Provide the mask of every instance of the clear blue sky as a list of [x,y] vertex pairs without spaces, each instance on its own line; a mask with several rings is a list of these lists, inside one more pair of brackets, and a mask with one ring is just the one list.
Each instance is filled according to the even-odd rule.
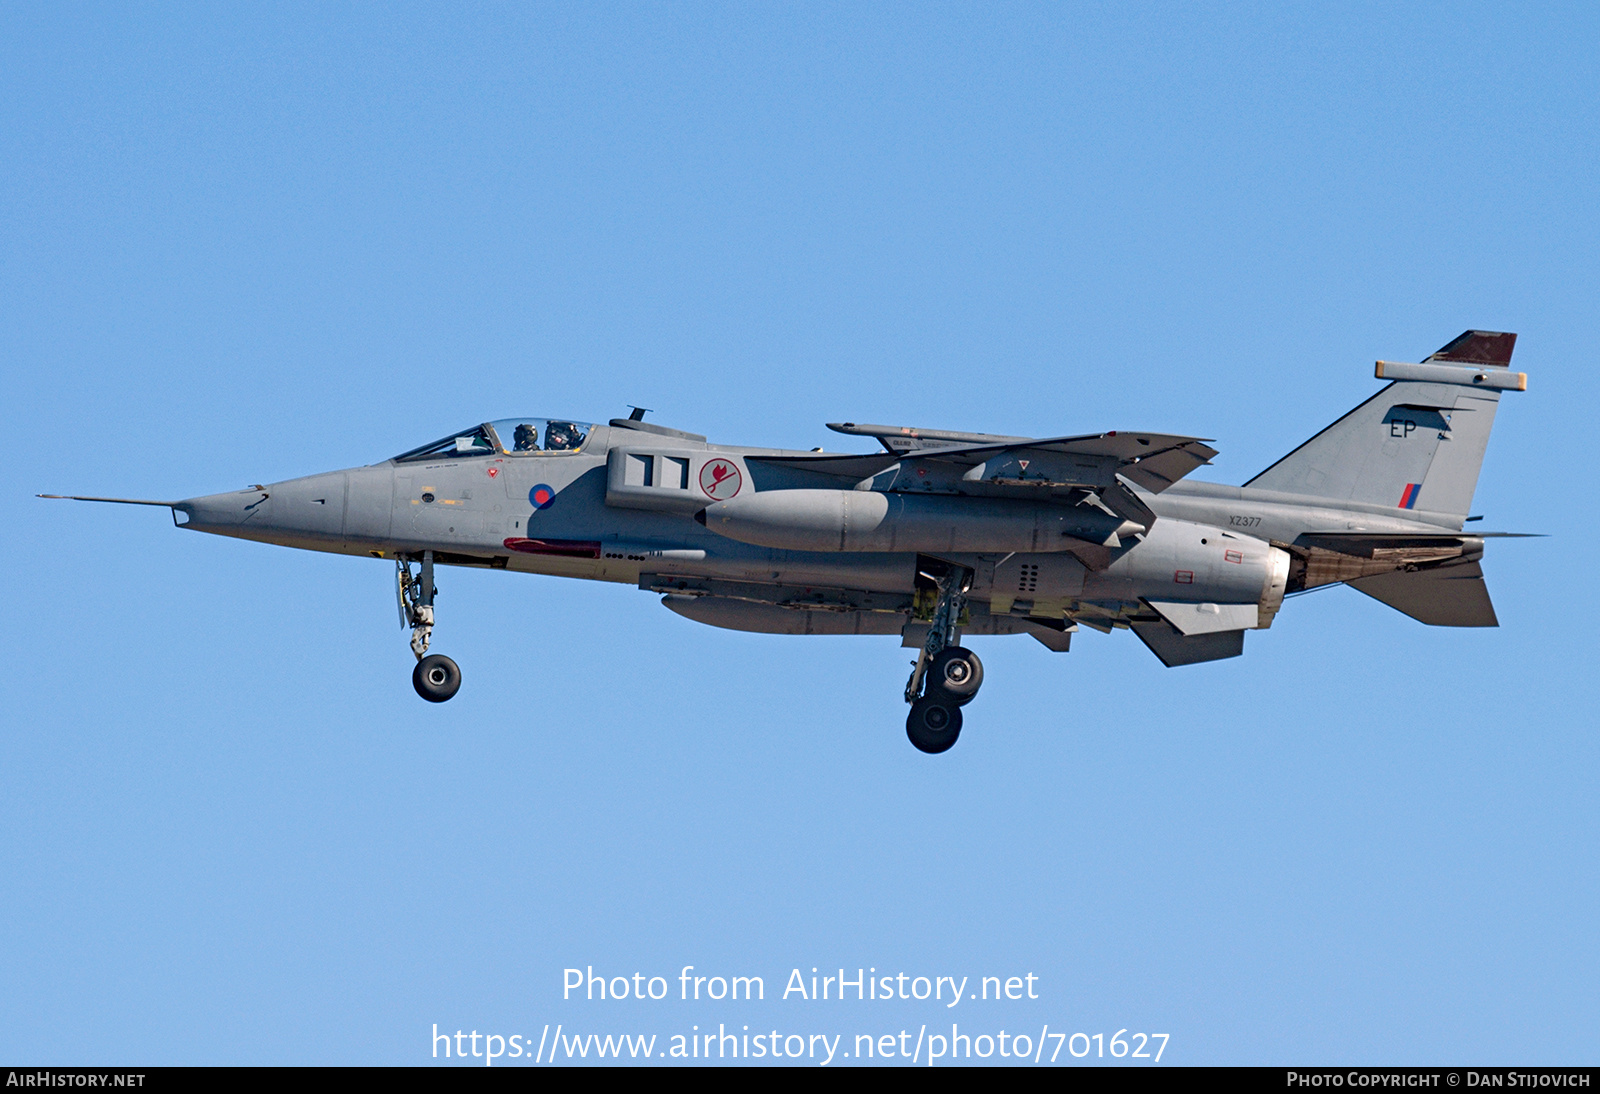
[[[694,1023],[856,1035],[947,1021],[926,1003],[812,1007],[773,999],[793,967],[1038,977],[1039,998],[953,1014],[972,1029],[1169,1032],[1168,1062],[1596,1062],[1600,1007],[1594,455],[1600,187],[1600,22],[1592,5],[1013,5],[7,6],[0,13],[0,352],[7,433],[0,818],[0,1058],[13,1063],[423,1062],[431,1029],[685,1033]],[[913,752],[903,734],[906,653],[892,639],[751,637],[696,626],[628,587],[445,571],[436,646],[464,665],[463,692],[442,708],[416,699],[387,564],[179,533],[162,512],[36,501],[36,491],[182,497],[375,461],[471,422],[523,413],[605,420],[633,403],[718,441],[812,447],[842,418],[1022,434],[1141,428],[1217,438],[1216,480],[1239,483],[1373,391],[1373,359],[1416,360],[1468,327],[1517,331],[1530,392],[1505,399],[1475,505],[1487,528],[1552,534],[1492,545],[1485,567],[1502,626],[1492,631],[1431,630],[1345,588],[1295,600],[1235,661],[1167,671],[1130,634],[1084,635],[1064,657],[1024,638],[975,640],[989,675],[958,748],[936,759]],[[562,1003],[562,968],[675,977],[684,966],[767,978],[762,1004]]]

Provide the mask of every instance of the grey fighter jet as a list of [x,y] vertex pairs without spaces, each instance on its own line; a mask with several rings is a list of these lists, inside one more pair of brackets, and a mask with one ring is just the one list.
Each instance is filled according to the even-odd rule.
[[1192,665],[1241,655],[1246,631],[1268,628],[1289,595],[1342,582],[1428,625],[1496,626],[1480,563],[1488,533],[1464,531],[1500,394],[1527,389],[1525,374],[1509,372],[1515,334],[1469,330],[1418,364],[1377,363],[1385,388],[1240,487],[1188,481],[1217,451],[1200,438],[1130,431],[1031,438],[849,423],[830,424],[838,434],[876,439],[881,450],[857,455],[711,445],[704,436],[644,421],[643,410],[603,425],[548,418],[508,418],[477,424],[379,463],[180,501],[76,498],[167,506],[180,527],[311,550],[367,556],[395,563],[399,611],[417,660],[412,682],[422,699],[444,703],[460,688],[461,670],[449,657],[431,653],[436,566],[468,566],[633,584],[689,620],[734,630],[797,635],[894,635],[919,652],[906,690],[908,738],[925,753],[943,752],[955,742],[984,670],[960,636],[1027,634],[1063,653],[1079,629],[1131,629],[1166,667]]

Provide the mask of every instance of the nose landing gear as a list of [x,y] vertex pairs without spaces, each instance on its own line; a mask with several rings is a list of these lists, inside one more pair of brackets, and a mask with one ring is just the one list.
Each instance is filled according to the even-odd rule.
[[461,670],[451,658],[438,654],[428,655],[434,621],[433,603],[436,592],[433,576],[433,552],[424,550],[416,575],[412,573],[410,559],[397,559],[397,593],[402,627],[410,626],[412,630],[411,647],[419,662],[412,674],[413,686],[420,697],[430,702],[443,703],[453,697],[461,687]]
[[963,723],[962,707],[975,698],[983,679],[982,664],[974,652],[955,645],[958,625],[974,575],[970,568],[946,564],[941,572],[924,575],[936,582],[938,597],[923,648],[919,655],[904,695],[911,708],[907,721],[907,735],[913,746],[926,753],[935,754],[948,750],[958,739]]

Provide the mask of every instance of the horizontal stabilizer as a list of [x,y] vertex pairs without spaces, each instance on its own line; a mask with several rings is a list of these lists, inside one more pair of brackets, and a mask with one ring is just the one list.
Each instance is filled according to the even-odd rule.
[[1243,653],[1244,633],[1243,629],[1188,636],[1183,634],[1165,620],[1157,622],[1133,622],[1130,628],[1168,668],[1236,657]]
[[1459,627],[1496,627],[1498,623],[1479,562],[1472,561],[1413,572],[1399,571],[1361,578],[1346,582],[1352,587],[1427,625]]

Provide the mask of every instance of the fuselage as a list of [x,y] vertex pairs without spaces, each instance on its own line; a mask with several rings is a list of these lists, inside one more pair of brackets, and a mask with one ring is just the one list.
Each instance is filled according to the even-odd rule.
[[636,585],[681,617],[720,628],[773,634],[896,635],[918,653],[905,689],[908,739],[923,753],[950,749],[985,673],[964,635],[1028,634],[1056,654],[1068,651],[1077,630],[1128,628],[1167,669],[1240,657],[1247,631],[1269,628],[1289,594],[1342,583],[1428,626],[1497,627],[1480,562],[1487,533],[1464,533],[1501,392],[1526,390],[1526,375],[1508,371],[1515,334],[1469,330],[1419,364],[1379,362],[1375,373],[1388,384],[1238,488],[1189,479],[1219,453],[1202,437],[1129,430],[1033,438],[848,422],[828,423],[833,432],[877,440],[880,452],[837,454],[709,444],[704,436],[642,421],[643,412],[599,426],[545,417],[484,422],[374,464],[180,501],[58,495],[72,500],[168,506],[180,527],[304,549],[390,560],[402,622],[411,629],[414,689],[428,703],[447,702],[462,687],[460,666],[432,648],[437,566],[469,566]]
[[[437,562],[638,585],[668,595],[669,605],[694,618],[692,601],[701,597],[758,607],[817,608],[801,633],[844,631],[887,633],[901,628],[917,594],[918,550],[799,550],[742,542],[694,519],[710,505],[768,490],[824,486],[751,457],[811,457],[813,453],[709,444],[697,436],[638,423],[591,426],[575,451],[448,450],[186,500],[174,508],[187,528],[304,549],[385,559],[409,559],[431,551]],[[974,632],[1014,633],[1011,616],[1078,620],[1100,628],[1119,624],[1151,600],[1260,604],[1264,627],[1296,578],[1285,574],[1282,548],[1314,533],[1460,533],[1461,518],[1184,480],[1159,494],[1139,491],[1140,498],[1159,518],[1152,527],[1091,544],[1067,538],[1058,550],[963,550],[957,536],[939,556],[973,569]],[[708,619],[702,621],[751,629],[781,629]]]
[[462,687],[460,665],[432,649],[438,565],[478,567],[635,585],[687,620],[731,630],[791,635],[898,635],[903,646],[919,649],[905,688],[908,740],[923,753],[941,753],[953,746],[985,673],[964,635],[1027,634],[1055,653],[1067,652],[1078,629],[1128,629],[1168,669],[1240,657],[1247,631],[1269,628],[1289,594],[1342,583],[1430,627],[1497,627],[1480,562],[1489,533],[1464,533],[1501,392],[1526,390],[1526,375],[1508,372],[1514,334],[1469,330],[1420,364],[1378,362],[1376,375],[1390,383],[1238,488],[1189,479],[1219,453],[1202,437],[1126,430],[1034,438],[846,422],[828,423],[833,432],[877,440],[880,452],[839,454],[709,444],[705,437],[630,417],[599,426],[546,417],[486,421],[381,462],[177,502],[73,495],[44,497],[169,507],[180,527],[304,549],[390,560],[402,623],[411,629],[412,687],[428,703],[448,702]]

